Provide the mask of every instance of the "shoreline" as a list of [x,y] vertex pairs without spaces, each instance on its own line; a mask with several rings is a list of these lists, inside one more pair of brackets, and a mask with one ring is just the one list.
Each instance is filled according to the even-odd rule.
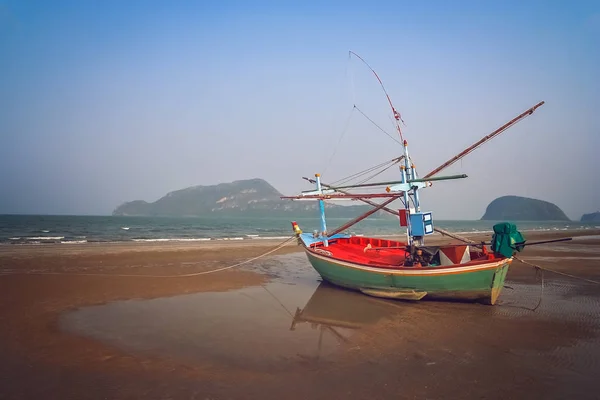
[[[284,240],[265,240],[190,242],[135,242],[91,243],[73,245],[57,244],[0,246],[0,276],[32,274],[39,273],[81,274],[114,275],[155,276],[192,274],[225,267],[259,257],[281,245],[282,247],[265,258],[304,251],[294,238],[283,244]],[[551,259],[543,258],[546,251],[565,243],[594,246],[600,245],[600,229],[598,230],[548,231],[524,233],[525,238],[531,242],[571,237],[573,240],[562,243],[550,243],[527,248],[516,256],[526,261],[550,263],[553,269],[564,272],[570,271],[573,265],[576,269],[580,258],[584,262],[593,261],[576,252],[561,253],[562,257],[569,256],[572,262],[557,263]],[[428,237],[427,245],[460,244],[459,240],[439,235]],[[475,242],[491,241],[492,233],[486,234],[461,235]],[[590,278],[600,278],[600,267],[598,270],[582,269],[583,276]],[[515,277],[520,276],[525,268],[511,268],[509,275]],[[405,236],[389,236],[388,238],[403,241]],[[249,272],[238,268],[225,272]],[[513,266],[521,266],[520,261],[514,260]]]
[[[173,234],[159,233],[154,229],[148,230],[150,226],[137,227],[132,231],[115,228],[117,232],[96,232],[83,230],[79,227],[73,230],[68,227],[58,227],[52,230],[32,230],[26,226],[19,229],[2,229],[4,236],[0,238],[0,249],[7,246],[25,246],[72,245],[96,245],[125,243],[129,244],[138,243],[165,243],[190,244],[232,242],[238,243],[255,242],[270,242],[276,240],[284,240],[292,231],[276,229],[268,233],[255,231],[251,229],[243,233],[239,231],[229,233],[227,226],[220,230],[213,230],[212,235],[205,232]],[[516,224],[522,233],[530,234],[564,232],[591,232],[600,230],[600,225],[592,223],[560,224],[556,225],[551,221],[543,221],[538,224],[534,221],[521,221],[524,225]],[[364,236],[386,238],[401,237],[405,236],[400,229],[396,229],[391,225],[386,227],[362,227],[360,232],[356,233],[351,229],[345,232],[358,236]],[[456,235],[484,235],[492,233],[492,225],[484,221],[486,226],[469,227],[447,226],[442,221],[438,226]],[[434,239],[441,236],[438,232],[434,232],[429,238]],[[455,221],[460,224],[483,221]]]
[[[49,249],[53,252],[59,249],[69,251],[78,250],[89,251],[96,249],[120,251],[137,250],[149,250],[153,251],[168,250],[185,250],[206,249],[262,247],[277,246],[294,235],[288,235],[275,238],[234,240],[219,239],[203,240],[181,240],[177,239],[169,240],[127,241],[71,243],[28,243],[18,244],[4,243],[0,244],[0,255],[19,251],[16,249],[24,249],[43,252]],[[575,229],[571,230],[521,230],[527,240],[551,239],[565,237],[600,236],[600,229]],[[493,231],[467,233],[449,232],[474,241],[488,240],[492,237]],[[442,234],[436,233],[426,238],[428,243],[434,243],[459,242]],[[366,235],[359,236],[388,238],[402,241],[406,238],[404,234],[386,235]],[[293,240],[288,246],[295,245]]]

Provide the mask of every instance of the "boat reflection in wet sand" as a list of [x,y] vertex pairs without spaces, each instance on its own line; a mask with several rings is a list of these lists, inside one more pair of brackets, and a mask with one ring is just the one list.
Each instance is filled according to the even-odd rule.
[[349,336],[353,330],[360,329],[396,315],[402,313],[404,307],[390,300],[369,297],[353,291],[337,288],[326,282],[321,282],[303,309],[297,307],[290,329],[295,330],[297,325],[303,323],[310,323],[313,329],[320,329],[319,348],[321,344],[323,334],[326,330],[341,342],[347,342]]

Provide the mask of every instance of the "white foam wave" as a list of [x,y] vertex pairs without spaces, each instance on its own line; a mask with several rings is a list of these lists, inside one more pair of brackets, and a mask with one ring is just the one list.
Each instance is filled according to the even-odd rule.
[[250,239],[255,240],[277,240],[286,239],[290,237],[288,236],[269,236],[261,237],[257,235],[256,237],[253,237]]
[[128,230],[131,228],[129,227],[121,227],[122,230]]
[[19,240],[22,238],[18,237],[13,237],[9,238],[9,240]]
[[68,240],[66,241],[62,241],[59,243],[64,244],[80,244],[87,243],[87,240]]
[[52,237],[27,237],[23,239],[35,241],[44,240],[59,240],[64,239],[64,236],[56,236]]
[[205,241],[209,241],[213,239],[207,238],[156,238],[154,239],[131,239],[135,242],[172,242],[170,241],[177,242],[186,242]]
[[244,237],[228,237],[226,238],[218,238],[215,240],[230,241],[244,240]]

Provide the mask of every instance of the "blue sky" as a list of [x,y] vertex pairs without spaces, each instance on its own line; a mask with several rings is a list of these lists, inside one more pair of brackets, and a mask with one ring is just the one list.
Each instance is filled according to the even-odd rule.
[[425,2],[251,2],[85,1],[0,1],[0,213],[108,214],[121,202],[137,199],[154,201],[171,190],[261,176],[287,195],[307,188],[300,177],[325,171],[323,181],[331,181],[399,155],[402,149],[355,112],[339,146],[338,140],[354,103],[391,133],[390,112],[380,87],[365,66],[347,56],[349,49],[358,53],[376,69],[406,123],[405,135],[421,175],[539,101],[547,101],[537,112],[445,172],[468,174],[470,179],[437,184],[422,195],[424,204],[440,218],[480,218],[490,200],[511,193],[555,202],[573,219],[600,208],[598,182],[600,138],[600,4],[596,2],[509,1]]

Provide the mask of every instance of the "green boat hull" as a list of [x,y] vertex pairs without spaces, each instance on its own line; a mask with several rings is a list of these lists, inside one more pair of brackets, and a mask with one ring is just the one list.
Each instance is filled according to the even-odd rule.
[[506,258],[473,265],[458,266],[441,270],[434,267],[410,271],[384,270],[342,261],[316,254],[310,250],[306,249],[307,256],[311,264],[324,280],[332,284],[359,291],[371,296],[410,300],[435,299],[477,301],[493,305],[500,295],[512,258]]

